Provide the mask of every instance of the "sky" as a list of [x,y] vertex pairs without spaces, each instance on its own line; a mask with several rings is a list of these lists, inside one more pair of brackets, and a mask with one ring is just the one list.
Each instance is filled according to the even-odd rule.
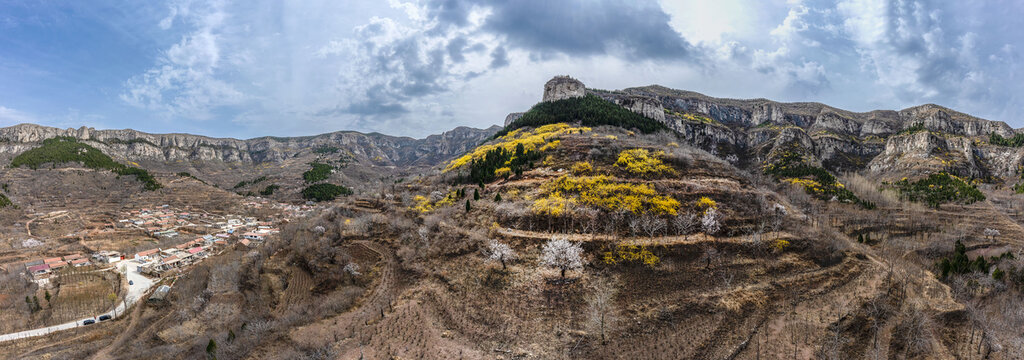
[[28,122],[59,127],[131,128],[154,133],[191,133],[219,137],[298,136],[345,130],[422,137],[462,126],[483,128],[502,123],[507,113],[526,110],[541,99],[544,81],[563,73],[581,79],[589,88],[614,89],[655,84],[729,98],[766,98],[779,101],[817,101],[848,110],[898,109],[933,102],[980,117],[1024,127],[1024,84],[1020,59],[1024,44],[1024,2],[1015,0],[956,1],[936,0],[715,0],[505,0],[312,0],[50,1],[0,0],[0,127]]

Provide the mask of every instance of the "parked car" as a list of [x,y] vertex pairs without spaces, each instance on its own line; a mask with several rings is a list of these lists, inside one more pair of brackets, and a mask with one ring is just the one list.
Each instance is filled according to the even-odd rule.
[[90,325],[95,323],[96,321],[92,319],[87,319],[82,322],[82,325]]
[[111,318],[111,316],[106,314],[99,316],[99,320],[102,321],[110,320]]

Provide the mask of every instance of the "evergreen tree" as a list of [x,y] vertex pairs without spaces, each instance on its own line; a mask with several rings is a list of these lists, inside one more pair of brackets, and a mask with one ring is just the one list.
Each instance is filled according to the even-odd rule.
[[215,353],[217,348],[217,346],[214,340],[212,339],[211,338],[206,348],[207,353],[212,359],[216,359]]
[[863,234],[859,234],[858,237],[858,243],[863,243],[864,241],[864,236]]
[[467,213],[471,210],[471,205],[470,200],[467,199],[465,205],[465,209]]
[[494,198],[495,203],[496,202],[498,202],[502,201],[502,199],[500,193],[497,193]]
[[474,193],[473,200],[476,201],[480,200],[480,195],[478,190],[476,189],[474,189]]

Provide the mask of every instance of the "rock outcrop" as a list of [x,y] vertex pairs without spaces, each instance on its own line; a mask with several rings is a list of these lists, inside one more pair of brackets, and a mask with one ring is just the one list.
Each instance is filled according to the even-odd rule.
[[504,121],[504,126],[506,127],[510,125],[513,122],[523,116],[524,112],[514,112],[507,115]]
[[544,87],[544,91],[542,101],[546,102],[572,98],[584,97],[586,94],[586,89],[583,83],[575,79],[568,76],[556,76],[547,82]]
[[62,129],[31,124],[22,124],[0,129],[0,156],[10,157],[37,146],[40,141],[59,136],[73,137],[90,144],[118,160],[170,162],[181,161],[215,161],[248,163],[253,164],[282,161],[324,147],[335,147],[348,152],[357,159],[380,165],[406,166],[436,164],[469,150],[498,131],[500,127],[496,126],[486,129],[459,127],[444,133],[420,139],[344,131],[304,137],[263,137],[245,140],[209,137],[185,134],[151,134],[133,130],[98,130],[84,127],[77,129]]

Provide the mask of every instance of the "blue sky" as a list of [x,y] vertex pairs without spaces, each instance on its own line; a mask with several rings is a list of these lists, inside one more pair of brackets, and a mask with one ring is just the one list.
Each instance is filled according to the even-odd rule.
[[349,130],[421,137],[462,125],[480,127],[501,123],[506,113],[524,110],[540,99],[543,82],[556,74],[571,74],[591,87],[608,89],[657,84],[723,97],[822,102],[850,110],[899,109],[923,103],[936,103],[1017,127],[1024,126],[1021,69],[1023,1],[842,0],[736,1],[495,0],[255,1],[203,0],[168,1],[0,1],[0,127],[26,122],[62,127],[132,128],[150,132],[184,132],[226,137],[287,136]]

